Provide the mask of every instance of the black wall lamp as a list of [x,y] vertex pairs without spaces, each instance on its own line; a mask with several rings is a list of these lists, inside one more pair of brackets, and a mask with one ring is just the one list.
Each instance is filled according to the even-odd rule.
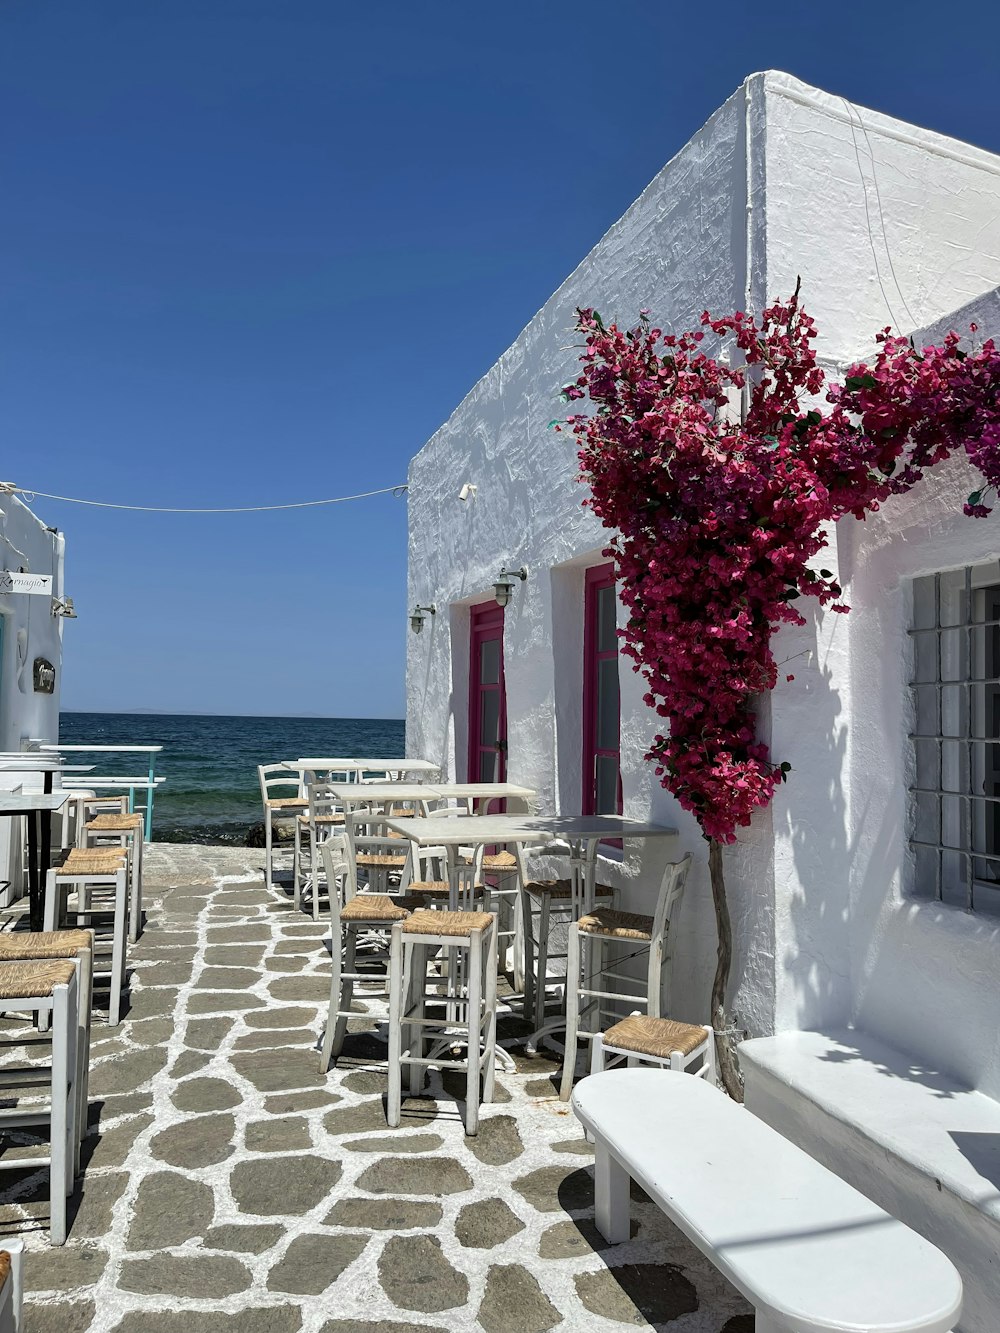
[[510,603],[514,585],[514,580],[518,579],[524,582],[528,576],[528,571],[525,565],[516,570],[508,571],[505,567],[501,568],[500,574],[494,584],[495,601],[500,608],[504,608]]
[[420,634],[426,617],[426,612],[432,616],[436,614],[436,604],[430,604],[426,606],[417,605],[411,613],[410,618],[410,623],[411,631],[415,634]]

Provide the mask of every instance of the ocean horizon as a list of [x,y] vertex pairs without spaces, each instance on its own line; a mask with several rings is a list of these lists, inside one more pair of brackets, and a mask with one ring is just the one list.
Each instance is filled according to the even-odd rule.
[[[66,744],[127,745],[161,744],[164,750],[157,756],[156,775],[166,779],[154,796],[153,841],[245,845],[249,829],[263,819],[256,765],[303,757],[329,755],[395,758],[405,753],[405,719],[230,714],[66,711],[60,713],[60,741]],[[96,773],[145,776],[147,756],[125,753],[95,755]]]

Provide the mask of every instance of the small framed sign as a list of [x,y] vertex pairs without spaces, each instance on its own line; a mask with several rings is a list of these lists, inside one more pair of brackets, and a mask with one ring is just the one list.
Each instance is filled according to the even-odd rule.
[[53,574],[37,574],[26,572],[3,570],[0,573],[0,594],[11,594],[11,593],[52,596]]

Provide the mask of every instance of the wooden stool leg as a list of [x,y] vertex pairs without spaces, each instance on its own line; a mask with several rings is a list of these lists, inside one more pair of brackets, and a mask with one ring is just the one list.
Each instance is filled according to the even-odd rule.
[[118,1026],[120,1022],[122,994],[125,982],[126,937],[127,929],[127,899],[126,872],[123,867],[115,876],[115,901],[113,921],[113,933],[108,1025],[112,1027]]
[[272,824],[271,813],[269,809],[265,809],[265,870],[266,888],[270,890],[274,890],[272,862]]
[[579,1023],[579,991],[581,970],[580,957],[581,953],[579,925],[574,922],[569,925],[568,938],[566,983],[566,1035],[560,1091],[560,1098],[564,1101],[568,1100],[571,1093],[575,1071],[577,1039]]
[[522,1012],[525,1018],[533,1021],[534,1007],[535,964],[534,918],[531,897],[522,886],[520,893],[523,954],[523,974],[521,990],[523,995]]
[[403,963],[403,946],[401,930],[397,924],[392,930],[389,969],[390,980],[387,1121],[389,1127],[398,1127],[401,1119],[402,1084],[401,1053],[402,1041],[401,1018],[404,990]]
[[467,1009],[468,1031],[466,1082],[466,1107],[465,1124],[467,1136],[475,1136],[478,1130],[481,1078],[480,1054],[481,1050],[480,1037],[483,994],[483,929],[476,929],[471,932],[469,947],[468,1005]]
[[[404,970],[411,984],[404,991],[404,1005],[406,1009],[415,1008],[414,1018],[423,1019],[426,1014],[426,980],[431,951],[428,945],[404,945],[406,961]],[[409,1029],[408,1047],[411,1055],[422,1060],[425,1050],[425,1030],[422,1025],[416,1024]],[[408,1091],[410,1096],[419,1096],[423,1090],[425,1078],[425,1066],[410,1063],[408,1070]]]
[[72,1081],[69,1064],[70,1053],[68,987],[56,986],[53,991],[52,1010],[52,1040],[49,1185],[50,1201],[50,1238],[53,1245],[64,1245],[67,1237],[67,1198],[72,1189],[72,1176],[67,1159],[72,1124],[67,1093]]
[[92,1014],[93,956],[91,949],[81,949],[78,955],[78,977],[79,981],[78,1010],[79,1037],[77,1071],[77,1128],[74,1166],[77,1177],[82,1172],[82,1145],[88,1130],[89,1104],[89,1064]]
[[343,953],[345,945],[345,931],[339,926],[339,921],[335,921],[331,943],[332,969],[330,995],[326,1026],[320,1056],[319,1071],[324,1074],[328,1072],[332,1057],[338,1019],[338,1008],[342,1006],[342,993]]
[[483,1045],[484,1065],[483,1088],[483,1102],[492,1104],[495,1094],[495,1085],[497,1001],[498,945],[496,928],[494,926],[487,944],[485,998],[485,1029]]
[[550,924],[550,903],[548,894],[542,894],[539,916],[539,928],[536,951],[535,986],[535,1016],[534,1021],[536,1029],[541,1028],[544,1023],[547,981],[548,951],[548,940]]

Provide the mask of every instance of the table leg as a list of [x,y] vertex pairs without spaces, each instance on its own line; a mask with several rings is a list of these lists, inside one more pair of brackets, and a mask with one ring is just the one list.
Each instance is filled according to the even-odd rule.
[[39,812],[31,811],[26,815],[27,829],[27,858],[29,901],[29,920],[31,931],[38,931],[42,929],[41,918],[42,893],[39,884]]
[[626,1241],[630,1238],[630,1179],[628,1174],[608,1150],[605,1144],[598,1139],[595,1144],[595,1220],[598,1231],[610,1243],[614,1244]]
[[[31,907],[31,930],[40,930],[44,909],[44,896],[48,870],[50,865],[51,845],[51,811],[46,809],[40,812],[39,823],[39,835],[37,885],[37,901]],[[51,794],[53,786],[53,774],[50,770],[44,774],[44,794]]]

